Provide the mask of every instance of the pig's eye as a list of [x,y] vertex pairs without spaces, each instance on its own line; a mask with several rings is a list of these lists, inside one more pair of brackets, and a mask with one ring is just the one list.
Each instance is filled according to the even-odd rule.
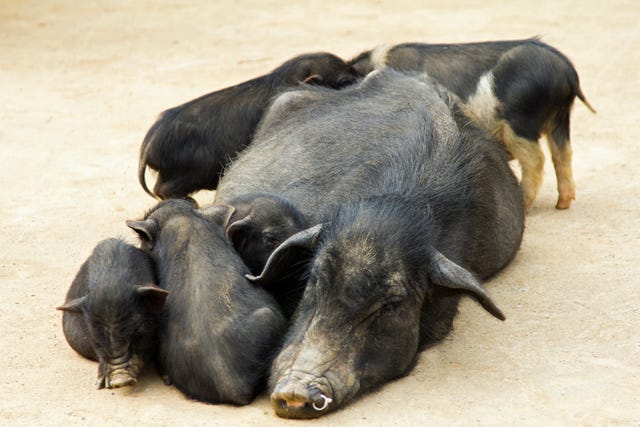
[[277,246],[280,242],[277,236],[274,235],[269,233],[263,233],[263,240],[268,244],[272,245]]
[[339,88],[341,88],[349,85],[353,83],[353,79],[350,77],[342,77],[337,80],[336,85]]

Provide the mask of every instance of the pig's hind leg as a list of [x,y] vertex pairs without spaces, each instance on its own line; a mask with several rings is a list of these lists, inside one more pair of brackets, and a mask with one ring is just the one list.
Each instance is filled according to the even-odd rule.
[[98,359],[96,352],[91,344],[89,330],[82,313],[76,312],[64,312],[62,321],[63,325],[63,331],[66,339],[71,348],[84,357],[93,360],[97,361]]
[[498,125],[496,133],[504,144],[508,151],[519,163],[522,169],[521,186],[524,194],[525,204],[525,209],[530,209],[537,195],[543,179],[544,155],[537,141],[528,139],[517,135],[512,128],[506,121],[502,120]]
[[567,108],[557,113],[551,121],[546,131],[546,135],[555,170],[557,181],[558,198],[556,206],[557,209],[566,209],[570,207],[572,202],[575,198],[576,192],[572,169],[572,149],[570,141],[569,118],[570,110]]
[[229,367],[227,373],[231,378],[219,382],[219,391],[225,401],[240,405],[248,404],[260,390],[264,386],[270,365],[276,354],[276,350],[280,344],[286,328],[286,320],[276,307],[261,307],[247,315],[233,319],[225,330],[223,340],[227,355],[234,354],[228,359]]

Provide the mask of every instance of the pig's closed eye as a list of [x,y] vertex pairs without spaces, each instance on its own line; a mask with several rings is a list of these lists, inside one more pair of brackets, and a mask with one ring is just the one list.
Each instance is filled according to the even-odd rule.
[[349,85],[353,83],[353,79],[351,78],[344,78],[344,77],[338,79],[337,84],[338,87],[343,87]]
[[276,235],[269,233],[265,233],[267,232],[263,233],[263,240],[269,244],[276,245],[277,245],[280,243],[280,239]]

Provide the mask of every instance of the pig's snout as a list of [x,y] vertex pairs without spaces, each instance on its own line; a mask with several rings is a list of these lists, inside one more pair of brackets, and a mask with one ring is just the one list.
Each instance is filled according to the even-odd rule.
[[105,374],[103,377],[99,376],[96,386],[98,389],[105,388],[119,388],[129,386],[135,386],[137,383],[137,378],[140,371],[143,366],[143,360],[135,354],[128,360],[124,357],[113,359],[103,368],[102,369]]
[[109,380],[109,384],[110,388],[118,388],[128,386],[134,386],[137,382],[137,378],[134,377],[130,372],[126,370],[120,371],[114,371],[110,376]]
[[271,403],[277,415],[284,418],[294,418],[299,419],[319,417],[328,411],[333,401],[331,397],[314,387],[310,387],[300,383],[291,383],[281,387],[277,387],[271,396]]

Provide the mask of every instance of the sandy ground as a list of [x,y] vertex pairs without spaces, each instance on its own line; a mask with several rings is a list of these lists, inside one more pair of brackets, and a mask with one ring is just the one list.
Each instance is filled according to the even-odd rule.
[[[297,53],[325,50],[347,57],[379,44],[408,41],[455,42],[529,37],[538,34],[572,58],[581,77],[583,91],[599,113],[593,116],[582,104],[576,104],[573,116],[574,167],[578,191],[574,206],[568,211],[555,211],[555,177],[548,161],[543,188],[529,217],[521,252],[508,268],[488,284],[489,291],[508,317],[506,322],[496,321],[470,300],[463,301],[454,332],[441,344],[423,353],[413,373],[318,421],[313,425],[640,425],[640,186],[638,182],[640,87],[640,1],[519,1],[379,2],[323,0],[309,3],[281,1],[194,1],[187,5],[173,1],[39,1],[3,0],[0,4],[0,349],[0,425],[293,425],[305,422],[278,420],[264,395],[247,407],[216,406],[189,401],[174,389],[164,386],[154,371],[147,371],[134,389],[95,391],[96,364],[78,357],[66,344],[61,329],[61,313],[56,310],[77,270],[99,239],[118,235],[136,241],[123,223],[154,204],[136,182],[138,146],[158,112],[204,93],[260,75]],[[211,194],[198,194],[199,201],[211,200]]]

